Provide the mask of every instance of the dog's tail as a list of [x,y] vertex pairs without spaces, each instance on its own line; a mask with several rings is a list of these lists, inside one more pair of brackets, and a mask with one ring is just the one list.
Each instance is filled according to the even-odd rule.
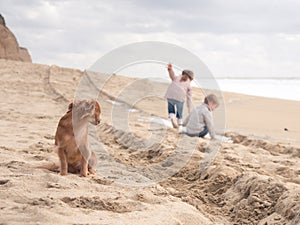
[[34,167],[40,169],[44,169],[54,172],[59,172],[59,166],[55,163],[50,163],[46,164],[37,166]]

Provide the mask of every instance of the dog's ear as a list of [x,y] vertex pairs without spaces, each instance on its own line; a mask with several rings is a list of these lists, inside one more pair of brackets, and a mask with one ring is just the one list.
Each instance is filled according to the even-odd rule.
[[68,106],[68,111],[70,111],[74,110],[78,108],[81,102],[81,101],[77,99],[73,99],[73,100]]
[[99,103],[97,103],[99,102],[95,100],[95,111],[97,111],[100,115],[101,113],[101,108]]
[[68,111],[72,111],[73,107],[73,102],[71,102],[68,106]]

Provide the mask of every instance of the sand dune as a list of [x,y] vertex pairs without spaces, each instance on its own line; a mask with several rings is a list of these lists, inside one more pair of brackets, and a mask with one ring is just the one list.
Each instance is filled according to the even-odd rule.
[[[123,77],[88,73],[89,77],[85,73],[78,70],[35,64],[0,60],[0,90],[1,94],[0,145],[0,224],[179,224],[291,224],[300,224],[300,155],[298,113],[300,102],[277,100],[225,93],[226,117],[227,128],[225,134],[232,139],[234,143],[216,143],[206,139],[196,139],[179,135],[176,131],[154,121],[152,117],[166,119],[166,103],[162,97],[166,88],[166,84],[157,84],[150,81]],[[77,95],[92,96],[96,93],[103,110],[101,126],[90,126],[90,146],[96,153],[99,159],[96,175],[84,179],[73,173],[63,177],[54,172],[35,168],[34,166],[57,161],[54,145],[54,135],[58,121],[66,110],[69,101]],[[202,101],[203,92],[195,90],[194,101],[197,105]],[[281,118],[282,112],[289,116]],[[260,114],[259,120],[255,111]],[[284,132],[284,126],[289,130]]]

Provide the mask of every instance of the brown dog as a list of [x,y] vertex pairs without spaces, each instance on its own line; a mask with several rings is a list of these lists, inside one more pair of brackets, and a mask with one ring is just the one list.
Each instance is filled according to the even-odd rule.
[[95,174],[95,170],[92,168],[97,164],[97,159],[95,153],[89,150],[88,145],[88,122],[92,123],[97,126],[100,122],[101,109],[98,102],[94,100],[77,100],[69,104],[68,110],[64,116],[60,120],[57,129],[55,137],[55,144],[58,149],[58,154],[60,161],[60,174],[65,176],[68,172],[75,173],[80,172],[80,176],[87,176],[88,172],[91,174]]

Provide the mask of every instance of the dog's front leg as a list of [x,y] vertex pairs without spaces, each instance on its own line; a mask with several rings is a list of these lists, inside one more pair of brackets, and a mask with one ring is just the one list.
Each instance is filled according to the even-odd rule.
[[58,154],[60,161],[60,175],[67,175],[68,171],[68,166],[65,150],[64,148],[59,148],[58,150]]
[[88,161],[91,155],[90,151],[88,150],[87,146],[83,146],[85,147],[82,147],[81,152],[82,153],[81,168],[80,176],[82,177],[86,177],[88,173]]
[[91,155],[88,162],[88,168],[89,174],[93,175],[97,173],[96,172],[94,168],[96,166],[97,162],[98,161],[94,152],[92,150]]

